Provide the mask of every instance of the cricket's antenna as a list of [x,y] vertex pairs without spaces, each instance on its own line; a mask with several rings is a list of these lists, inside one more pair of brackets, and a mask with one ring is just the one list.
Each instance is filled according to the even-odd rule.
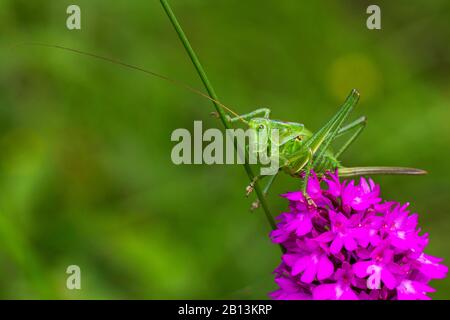
[[[24,45],[37,46],[58,49],[82,55],[105,61],[114,64],[118,65],[156,77],[166,81],[183,88],[193,93],[203,97],[215,103],[226,110],[230,113],[237,117],[240,117],[236,112],[219,101],[213,98],[201,91],[181,81],[176,80],[149,70],[127,63],[114,59],[92,53],[80,50],[62,46],[42,43],[28,42],[30,43],[21,43]],[[238,119],[246,124],[249,123],[243,119]]]

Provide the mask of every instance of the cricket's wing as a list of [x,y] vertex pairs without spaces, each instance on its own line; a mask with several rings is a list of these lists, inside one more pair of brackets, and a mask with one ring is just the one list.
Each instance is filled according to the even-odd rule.
[[422,175],[427,174],[427,171],[420,169],[413,168],[395,167],[352,167],[348,168],[339,168],[338,171],[340,177],[346,177],[366,175]]

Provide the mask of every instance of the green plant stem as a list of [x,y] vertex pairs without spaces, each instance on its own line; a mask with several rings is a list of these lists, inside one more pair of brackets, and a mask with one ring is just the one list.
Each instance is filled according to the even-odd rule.
[[[163,7],[177,33],[192,62],[194,65],[210,97],[218,101],[219,100],[200,62],[191,45],[172,10],[166,0],[160,0]],[[272,229],[277,228],[273,217],[270,211],[265,197],[259,185],[258,180],[254,184],[254,190],[260,202],[261,206]],[[231,129],[232,127],[226,118],[226,114],[222,107],[215,102],[213,102],[215,108],[219,115],[222,122],[226,129]],[[255,176],[248,162],[244,163],[245,170],[251,182]],[[235,141],[235,148],[237,151],[237,145]]]

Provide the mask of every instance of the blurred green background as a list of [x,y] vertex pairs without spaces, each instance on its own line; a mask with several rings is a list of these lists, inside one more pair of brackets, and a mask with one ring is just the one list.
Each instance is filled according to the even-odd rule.
[[[242,166],[173,165],[170,159],[172,130],[193,127],[193,120],[202,120],[207,127],[222,127],[219,121],[208,116],[213,109],[210,102],[166,82],[107,63],[53,49],[16,45],[30,41],[62,45],[97,53],[132,63],[203,88],[158,1],[98,0],[0,0],[0,298],[80,298],[95,299],[118,298],[265,298],[274,287],[272,272],[280,260],[279,248],[268,240],[269,227],[261,211],[248,212],[251,200],[243,196],[248,180]],[[352,87],[360,89],[362,97],[354,116],[368,115],[368,128],[342,159],[346,165],[401,165],[428,169],[430,174],[423,177],[377,177],[384,198],[411,203],[413,210],[419,213],[423,230],[431,235],[427,253],[450,259],[449,204],[450,80],[450,3],[446,0],[420,1],[376,1],[382,11],[382,30],[376,31],[366,29],[368,1],[171,0],[172,5],[200,57],[222,101],[243,113],[264,105],[272,108],[274,118],[302,122],[313,131],[331,117]],[[273,213],[281,213],[287,205],[277,194],[298,188],[298,181],[284,175],[277,182],[269,199]],[[69,31],[66,27],[66,7],[72,3],[82,7],[82,31]],[[66,290],[66,270],[71,263],[81,266],[83,290]],[[450,280],[434,281],[435,298],[450,299]]]

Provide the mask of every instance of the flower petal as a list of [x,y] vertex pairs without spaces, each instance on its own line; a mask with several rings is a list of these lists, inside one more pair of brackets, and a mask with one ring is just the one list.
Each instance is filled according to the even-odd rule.
[[301,223],[300,221],[297,226],[296,233],[298,236],[302,236],[308,233],[312,230],[313,224],[312,226],[311,218],[307,215],[302,215]]
[[308,255],[307,257],[303,257],[297,260],[293,266],[292,269],[291,274],[294,276],[298,275],[300,273],[306,269],[309,264],[311,259],[310,259]]
[[305,283],[310,283],[313,281],[314,281],[317,271],[318,267],[318,264],[314,263],[309,263],[306,268],[304,272],[301,277],[301,281]]
[[345,289],[341,296],[339,300],[359,300],[356,294],[350,288],[346,288],[348,289]]
[[318,280],[323,280],[328,278],[332,275],[334,271],[334,267],[333,263],[329,260],[327,256],[325,255],[326,254],[322,255],[319,261],[318,268],[317,276]]
[[338,236],[337,236],[332,243],[330,247],[330,252],[334,254],[336,254],[340,252],[342,248],[343,244],[343,242],[342,237]]
[[329,231],[323,233],[314,239],[315,240],[319,242],[329,242],[335,238],[335,234],[333,232]]
[[324,284],[316,287],[313,291],[313,299],[316,300],[337,300],[338,298],[336,294],[336,290],[337,284]]
[[381,279],[388,289],[392,290],[393,289],[397,286],[397,282],[395,278],[389,270],[388,271],[386,267],[381,270]]
[[348,251],[352,251],[356,249],[357,247],[357,245],[355,241],[352,237],[348,236],[346,238],[345,236],[344,243],[345,247]]
[[366,277],[369,273],[368,269],[374,263],[371,261],[361,261],[363,262],[358,262],[353,265],[352,268],[355,275],[361,278],[362,278]]

